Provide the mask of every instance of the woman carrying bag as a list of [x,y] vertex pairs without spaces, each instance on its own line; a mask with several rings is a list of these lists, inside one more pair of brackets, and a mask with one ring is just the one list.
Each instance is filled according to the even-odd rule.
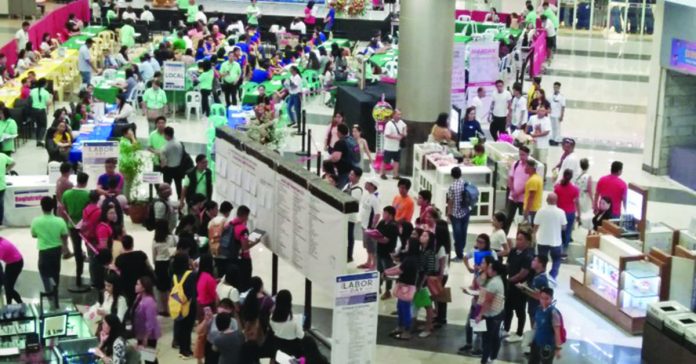
[[[421,308],[426,309],[426,322],[423,330],[418,336],[422,338],[428,337],[432,334],[433,328],[434,310],[432,306],[433,302],[431,296],[435,287],[431,287],[433,279],[438,279],[437,255],[435,249],[435,236],[432,232],[416,229],[420,245],[420,254],[418,284],[417,283],[418,290],[415,295],[413,301],[416,311]],[[440,289],[442,287],[440,282]]]
[[401,254],[399,265],[386,271],[385,274],[389,275],[392,271],[399,274],[394,290],[394,295],[397,299],[398,327],[390,333],[390,336],[400,340],[410,340],[411,336],[412,310],[412,304],[416,290],[416,283],[418,278],[420,246],[417,238],[410,238],[406,252]]

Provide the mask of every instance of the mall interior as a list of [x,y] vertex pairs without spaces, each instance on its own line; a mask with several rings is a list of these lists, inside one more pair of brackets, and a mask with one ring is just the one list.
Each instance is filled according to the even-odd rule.
[[[0,363],[477,363],[696,363],[696,31],[696,0],[317,0],[237,0],[0,0],[0,169],[4,217],[0,217],[0,261],[3,267],[0,306]],[[496,259],[483,259],[484,241],[498,236]],[[99,195],[98,221],[85,216]],[[222,253],[225,244],[238,248],[233,260]],[[513,183],[537,174],[540,185]],[[132,273],[145,263],[148,283]],[[537,288],[538,274],[550,278]],[[564,183],[564,170],[575,172]]]

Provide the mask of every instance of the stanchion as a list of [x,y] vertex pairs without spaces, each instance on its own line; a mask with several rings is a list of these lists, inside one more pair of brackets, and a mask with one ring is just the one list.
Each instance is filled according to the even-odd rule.
[[304,316],[303,328],[306,332],[311,329],[312,313],[312,283],[309,279],[305,279],[305,295]]
[[274,297],[277,293],[278,283],[278,255],[274,253],[272,255],[272,294]]
[[309,158],[311,155],[312,134],[312,130],[311,129],[307,131],[307,151],[306,156],[308,157],[306,162],[307,170],[311,172],[311,158]]
[[306,112],[307,111],[303,110],[300,122],[298,124],[298,132],[295,133],[295,135],[300,135],[301,137],[301,150],[298,152],[296,152],[296,155],[305,156],[309,156],[305,149],[306,149],[306,144],[310,144],[309,143],[306,139]]
[[316,170],[317,176],[321,176],[321,175],[322,167],[321,169],[322,161],[321,152],[319,151],[317,151],[317,172]]

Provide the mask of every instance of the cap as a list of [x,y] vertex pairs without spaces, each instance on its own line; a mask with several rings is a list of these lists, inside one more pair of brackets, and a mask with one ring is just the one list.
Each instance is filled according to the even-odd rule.
[[563,138],[562,141],[563,144],[565,144],[567,143],[573,146],[575,146],[576,143],[574,139],[572,138]]
[[378,180],[374,178],[371,178],[367,180],[366,183],[370,183],[378,189],[379,188],[379,184]]

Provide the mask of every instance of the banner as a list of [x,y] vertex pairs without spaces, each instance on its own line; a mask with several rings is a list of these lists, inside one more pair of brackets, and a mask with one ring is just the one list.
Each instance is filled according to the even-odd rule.
[[463,110],[465,109],[466,105],[466,57],[467,43],[461,42],[455,42],[453,51],[452,74],[451,99],[451,104]]
[[532,45],[534,56],[532,67],[532,76],[536,76],[540,74],[543,70],[543,65],[547,58],[546,36],[546,32],[542,30],[538,30],[539,33],[534,40]]
[[43,197],[52,197],[53,195],[49,188],[34,188],[25,190],[21,189],[17,189],[14,193],[14,208],[19,208],[17,209],[32,207],[40,207],[40,202]]
[[[500,78],[499,61],[499,42],[495,41],[468,42],[469,52],[469,58],[468,62],[469,68],[469,77],[467,87],[467,96],[468,104],[470,104],[472,99],[477,95],[477,91],[480,87],[484,88],[486,96],[481,101],[483,110],[490,110],[491,100],[490,95],[495,91],[495,82]],[[482,123],[487,122],[487,117],[486,120],[477,120]]]
[[87,173],[90,177],[87,184],[88,189],[95,189],[97,185],[97,180],[100,175],[105,173],[104,164],[108,158],[118,158],[119,154],[119,144],[115,141],[84,141],[82,146],[83,160],[83,172]]
[[692,74],[696,74],[696,42],[692,42],[679,39],[673,39],[671,47],[670,67],[676,70]]
[[165,61],[163,69],[164,69],[163,78],[164,79],[163,86],[163,90],[181,91],[185,90],[185,84],[186,70],[185,66],[183,62]]
[[378,309],[379,272],[368,272],[340,276],[336,277],[334,302],[332,322],[332,329],[331,364],[345,364],[352,363],[367,364],[376,363],[376,353]]

